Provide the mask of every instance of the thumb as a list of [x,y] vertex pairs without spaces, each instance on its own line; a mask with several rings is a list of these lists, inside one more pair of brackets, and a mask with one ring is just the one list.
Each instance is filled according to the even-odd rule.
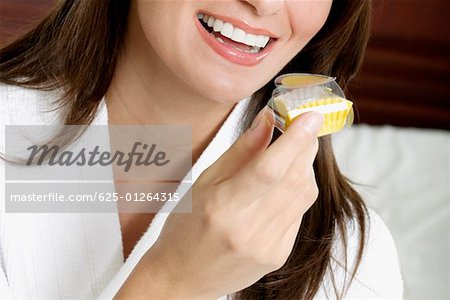
[[209,169],[210,174],[214,177],[214,182],[217,183],[221,182],[231,177],[235,174],[247,163],[258,156],[258,154],[267,148],[271,141],[275,122],[273,112],[265,106],[258,114],[255,118],[251,126]]

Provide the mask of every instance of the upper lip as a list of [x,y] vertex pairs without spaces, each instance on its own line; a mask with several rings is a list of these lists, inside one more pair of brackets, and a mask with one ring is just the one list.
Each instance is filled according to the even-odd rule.
[[278,39],[278,37],[274,34],[268,30],[261,28],[255,28],[249,25],[246,21],[242,21],[234,18],[225,16],[221,16],[216,14],[204,11],[200,11],[196,13],[200,13],[219,19],[225,22],[231,23],[232,25],[241,29],[248,33],[256,35],[265,35],[270,37],[274,39]]

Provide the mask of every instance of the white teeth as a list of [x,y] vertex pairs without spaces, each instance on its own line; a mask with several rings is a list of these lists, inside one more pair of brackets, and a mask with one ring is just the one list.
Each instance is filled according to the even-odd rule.
[[263,36],[263,42],[264,40],[262,47],[265,47],[268,43],[270,39],[270,37],[268,36]]
[[209,27],[213,27],[214,21],[215,23],[215,18],[214,17],[210,17],[208,20],[208,23],[207,23]]
[[225,23],[221,31],[221,34],[225,36],[226,37],[231,38],[233,34],[234,29],[233,25],[229,23]]
[[237,42],[244,43],[249,44],[247,43],[246,42],[246,35],[245,31],[242,30],[238,28],[235,28],[231,37],[231,39]]
[[224,22],[222,20],[216,19],[213,26],[213,30],[216,32],[221,32],[222,28],[223,30]]
[[237,42],[242,43],[255,48],[264,48],[268,43],[271,37],[264,35],[256,35],[247,33],[243,30],[239,28],[234,27],[231,23],[227,23],[219,19],[200,13],[196,15],[200,19],[209,27],[213,28],[213,32],[220,32],[224,36],[233,40]]
[[265,47],[269,41],[270,40],[270,36],[258,35],[256,41],[256,45],[259,47]]
[[252,45],[253,47],[253,45],[258,46],[256,43],[257,39],[257,36],[252,34],[247,34],[245,40],[245,42],[244,43],[248,45]]

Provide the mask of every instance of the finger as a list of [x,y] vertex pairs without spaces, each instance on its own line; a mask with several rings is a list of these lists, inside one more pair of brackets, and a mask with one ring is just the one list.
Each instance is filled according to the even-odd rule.
[[[277,250],[278,254],[284,257],[288,258],[294,247],[300,230],[303,217],[303,215],[298,215],[294,222],[288,223],[284,220],[282,224],[274,224],[277,226],[265,226],[261,233],[262,236],[266,236],[270,240],[276,241],[275,249]],[[278,251],[283,251],[281,253]]]
[[281,236],[290,226],[312,206],[317,199],[318,191],[313,169],[311,166],[308,177],[300,182],[298,182],[296,188],[287,193],[287,189],[280,189],[280,192],[273,193],[265,199],[257,200],[261,203],[265,202],[261,206],[261,214],[268,213],[268,217],[265,217],[266,221],[266,227],[273,232],[273,234]]
[[283,177],[292,163],[297,157],[301,156],[303,151],[315,140],[323,122],[323,116],[319,113],[312,112],[302,115],[301,119],[295,121],[281,137],[258,156],[252,160],[244,167],[232,177],[228,179],[234,194],[244,193],[242,194],[258,198],[269,192]]
[[295,220],[289,227],[282,235],[281,239],[281,244],[288,249],[292,250],[294,246],[301,227],[301,224],[303,220],[303,215],[299,215]]
[[318,152],[319,146],[319,142],[316,137],[305,150],[292,162],[280,183],[281,188],[290,191],[293,195],[297,194],[300,189],[300,185],[306,181],[310,176],[313,169],[313,164]]
[[258,113],[253,122],[252,127],[245,132],[208,170],[208,172],[213,178],[213,184],[217,184],[231,177],[246,165],[251,160],[258,156],[269,145],[272,138],[273,131],[275,120],[272,112],[266,108],[264,108]]
[[313,163],[318,151],[318,141],[317,137],[294,161],[289,167],[288,170],[281,180],[274,188],[271,192],[274,194],[273,201],[271,196],[269,200],[265,200],[267,205],[271,207],[275,211],[279,210],[276,208],[282,207],[291,203],[295,197],[305,189],[305,184],[309,184],[311,179],[315,178],[310,176],[314,173],[313,168]]
[[[287,230],[281,233],[282,239],[287,243],[295,239],[299,232],[301,224],[305,214],[317,200],[319,194],[319,190],[316,183],[315,177],[315,173],[313,168],[311,168],[309,177],[311,182],[310,189],[301,195],[297,195],[294,201],[288,206],[284,213],[284,217],[287,221]],[[311,201],[305,201],[301,199],[306,196]]]
[[316,142],[318,133],[323,123],[324,119],[322,114],[315,112],[310,112],[301,116],[294,121],[285,133],[278,138],[276,142],[269,146],[267,150],[262,154],[260,163],[275,166],[274,171],[279,177],[281,179],[295,160],[303,155],[303,151],[308,148],[311,144]]
[[[308,173],[311,168],[318,150],[318,140],[315,136],[310,143],[304,147],[303,152],[299,153],[292,163],[286,167],[289,171],[280,170],[279,164],[285,159],[282,157],[277,157],[277,160],[261,163],[261,156],[267,152],[262,153],[260,157],[251,163],[234,177],[230,181],[233,190],[236,194],[241,193],[252,195],[255,198],[262,199],[263,203],[262,206],[266,207],[273,212],[281,208],[292,200],[292,195],[296,195],[302,187],[302,185],[308,177]],[[280,175],[283,171],[284,173],[280,180]]]
[[314,204],[317,200],[319,195],[319,189],[315,177],[314,170],[312,167],[310,173],[308,180],[308,183],[305,184],[304,189],[293,198],[290,204],[286,205],[286,209],[283,211],[281,213],[285,219],[289,222],[290,226],[296,223],[299,217],[305,214]]
[[293,198],[291,202],[287,207],[285,214],[289,220],[292,215],[291,220],[292,220],[301,215],[306,213],[314,204],[317,200],[319,195],[319,190],[314,176],[314,172],[311,172],[311,174],[306,185],[304,189]]

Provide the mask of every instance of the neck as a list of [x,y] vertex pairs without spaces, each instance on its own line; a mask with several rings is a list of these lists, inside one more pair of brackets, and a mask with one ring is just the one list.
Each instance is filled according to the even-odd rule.
[[[193,162],[195,162],[199,156],[210,142],[236,103],[222,103],[208,99],[197,93],[188,86],[161,61],[150,45],[142,38],[143,34],[139,30],[140,26],[128,26],[136,30],[129,30],[126,36],[125,47],[119,57],[114,76],[106,95],[106,102],[108,109],[108,119],[110,125],[140,124],[144,125],[151,124],[169,125],[174,124],[185,124],[192,126]],[[138,18],[129,18],[133,20]]]

